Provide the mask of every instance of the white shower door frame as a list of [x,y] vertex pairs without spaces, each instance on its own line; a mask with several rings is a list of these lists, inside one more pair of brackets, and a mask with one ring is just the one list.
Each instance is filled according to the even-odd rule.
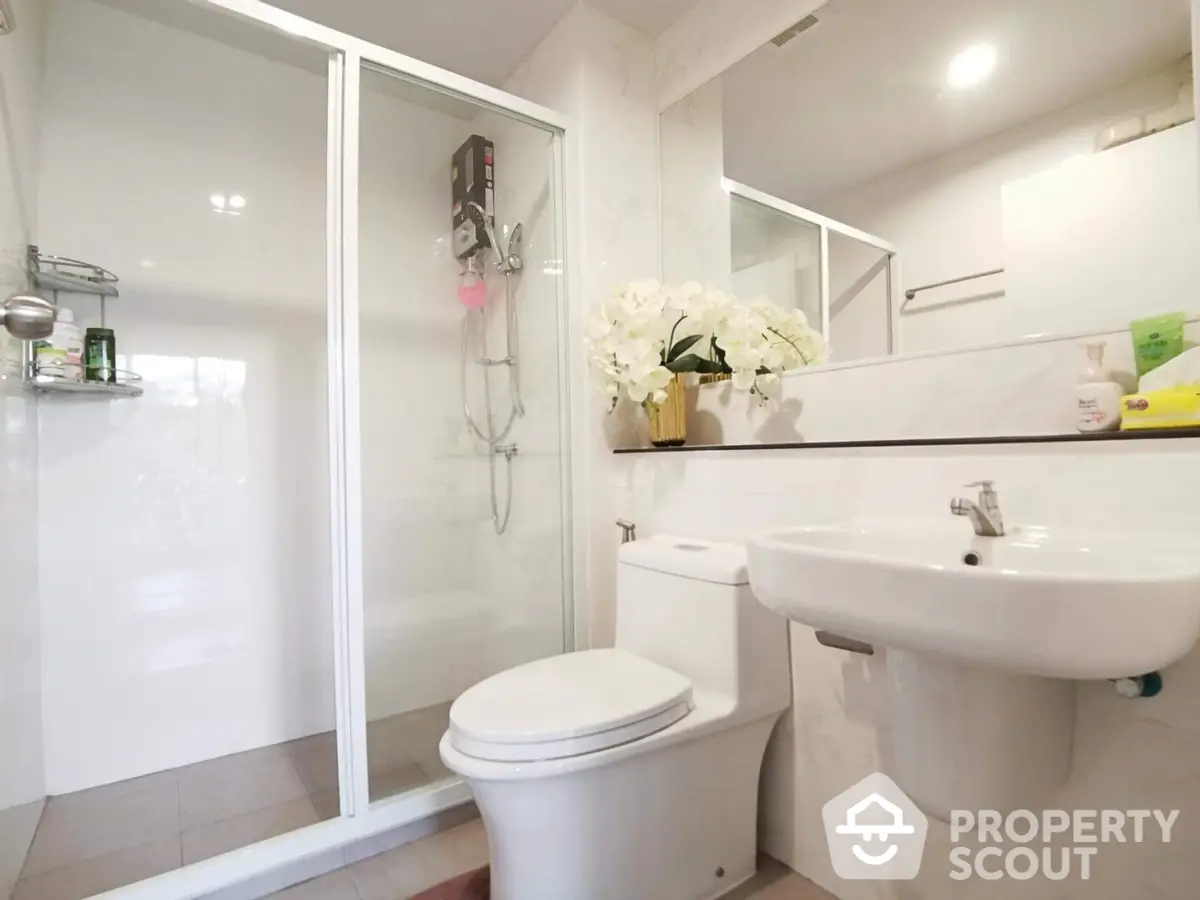
[[583,584],[580,565],[586,532],[572,517],[573,486],[583,477],[570,465],[584,438],[572,420],[569,399],[582,381],[583,364],[570,336],[579,326],[578,278],[571,235],[579,190],[569,119],[561,113],[254,0],[170,0],[208,7],[253,21],[328,52],[327,329],[330,453],[330,526],[337,735],[341,817],[161,875],[102,895],[107,900],[194,900],[201,897],[248,898],[260,896],[339,867],[370,852],[347,855],[346,846],[378,836],[376,853],[399,840],[388,834],[468,801],[471,796],[461,780],[451,779],[374,803],[369,801],[366,721],[359,348],[359,140],[361,72],[364,66],[473,101],[480,105],[542,128],[552,134],[559,266],[560,432],[564,579],[563,642],[568,651],[579,644],[574,601]]

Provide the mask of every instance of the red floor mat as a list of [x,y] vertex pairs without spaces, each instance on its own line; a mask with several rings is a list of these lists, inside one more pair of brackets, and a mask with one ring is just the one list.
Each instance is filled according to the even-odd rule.
[[483,868],[458,876],[412,897],[411,900],[490,900],[490,870],[488,866]]

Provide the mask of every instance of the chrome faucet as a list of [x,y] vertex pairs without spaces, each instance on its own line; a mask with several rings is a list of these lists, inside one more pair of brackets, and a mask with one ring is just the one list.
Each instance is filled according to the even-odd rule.
[[967,487],[980,488],[977,503],[964,498],[951,499],[950,508],[953,515],[969,517],[977,536],[996,537],[1003,536],[1005,532],[998,496],[994,488],[994,481],[986,480],[967,485]]

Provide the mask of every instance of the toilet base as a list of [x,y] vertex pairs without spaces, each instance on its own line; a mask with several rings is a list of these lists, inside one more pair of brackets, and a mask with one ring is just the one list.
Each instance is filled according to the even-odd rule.
[[694,740],[673,743],[591,769],[529,780],[468,780],[487,829],[492,863],[491,900],[715,900],[754,875],[756,868],[756,818],[759,775],[766,745],[777,715],[719,732],[698,735]]

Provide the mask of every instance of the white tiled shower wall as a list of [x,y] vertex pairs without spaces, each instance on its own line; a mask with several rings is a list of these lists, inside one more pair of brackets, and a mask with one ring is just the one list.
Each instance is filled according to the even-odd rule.
[[[657,184],[657,117],[655,111],[654,47],[644,36],[581,3],[572,8],[504,86],[507,90],[570,115],[574,132],[572,164],[576,166],[579,189],[572,208],[578,241],[568,249],[568,261],[577,280],[579,305],[571,309],[573,335],[582,335],[586,310],[623,282],[655,275],[658,271]],[[573,507],[577,544],[588,547],[588,559],[577,559],[577,635],[595,645],[612,644],[611,604],[594,599],[612,597],[615,567],[612,516],[605,490],[592,490],[591,473],[606,472],[611,464],[611,448],[627,442],[635,423],[604,418],[598,411],[599,399],[585,373],[579,346],[570,346],[575,488]]]
[[[122,276],[122,296],[108,308],[121,356],[148,378],[146,395],[138,400],[86,404],[41,401],[41,571],[49,791],[60,793],[325,730],[333,726],[328,550],[325,258],[326,87],[324,55],[245,28],[233,47],[85,0],[52,0],[50,15],[39,239],[45,251],[95,260]],[[362,112],[361,335],[365,569],[369,717],[384,716],[452,698],[472,670],[496,656],[509,665],[516,629],[499,638],[484,617],[502,613],[561,644],[558,585],[548,597],[542,558],[509,601],[477,590],[489,517],[480,448],[465,436],[460,403],[458,269],[450,253],[450,154],[479,125],[471,108],[368,73]],[[538,328],[554,314],[530,301],[527,354],[548,352]],[[214,214],[208,199],[214,192],[245,194],[248,203],[241,217]],[[523,479],[518,459],[517,521],[548,506],[524,502],[521,489],[536,497],[544,478]],[[543,254],[553,208],[527,229],[531,253]],[[550,302],[540,254],[521,286]],[[531,376],[554,382],[530,406],[557,402],[557,377],[536,370]],[[94,299],[68,298],[90,325],[97,315]]]
[[[121,297],[107,305],[121,358],[146,378],[146,396],[133,401],[73,402],[51,397],[39,401],[40,558],[47,791],[64,793],[323,730],[332,725],[323,355],[325,79],[86,0],[58,0],[49,4],[38,238],[43,251],[97,262],[121,276]],[[249,203],[241,217],[213,213],[209,195],[243,193]],[[96,298],[61,296],[87,326],[99,323]],[[319,73],[323,55],[312,50],[303,60]]]
[[[36,421],[34,401],[21,389],[12,366],[17,348],[4,331],[0,394],[0,552],[3,586],[0,595],[0,709],[0,773],[0,896],[6,896],[17,877],[40,813],[45,781],[42,757],[42,735],[36,518],[38,514]],[[4,50],[0,57],[0,76],[7,119],[0,127],[0,300],[27,288],[24,269],[25,249],[35,228],[39,85],[41,69],[42,12],[37,2],[18,0],[13,5],[22,28],[4,38]]]

